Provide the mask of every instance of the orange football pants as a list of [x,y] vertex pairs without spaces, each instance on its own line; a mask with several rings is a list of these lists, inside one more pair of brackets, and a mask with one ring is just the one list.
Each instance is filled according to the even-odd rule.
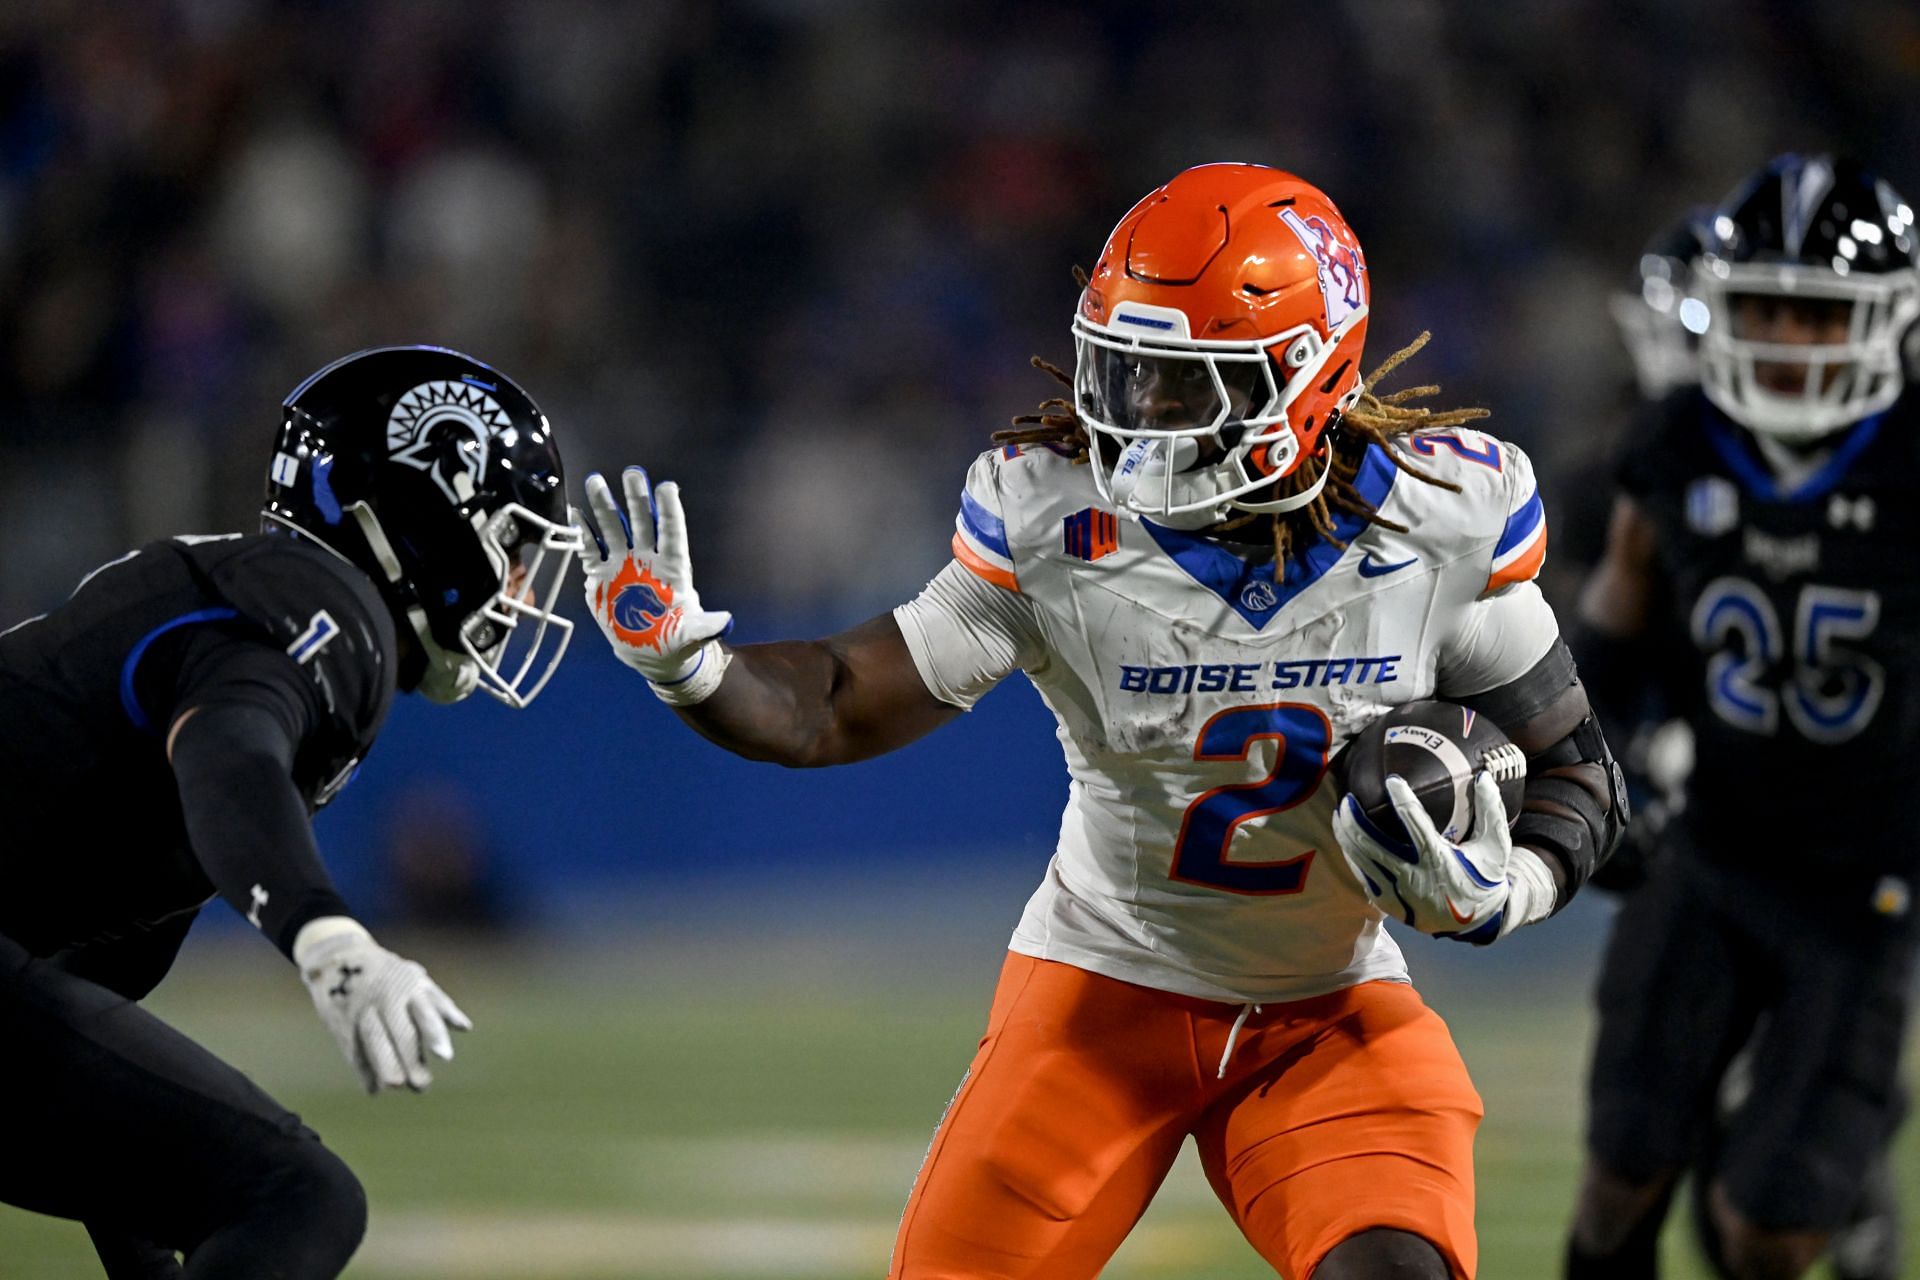
[[1395,1228],[1426,1238],[1444,1254],[1457,1280],[1471,1280],[1477,1264],[1471,1146],[1483,1107],[1445,1025],[1408,984],[1373,982],[1310,999],[1262,1006],[1234,1036],[1224,1080],[1215,1075],[1241,1007],[1139,987],[1056,962],[1009,954],[976,1055],[931,1144],[900,1224],[889,1274],[892,1280],[1074,1280],[1096,1276],[1140,1217],[1191,1133],[1207,1178],[1248,1241],[1287,1280],[1309,1280],[1319,1261],[1340,1241],[1369,1228]]

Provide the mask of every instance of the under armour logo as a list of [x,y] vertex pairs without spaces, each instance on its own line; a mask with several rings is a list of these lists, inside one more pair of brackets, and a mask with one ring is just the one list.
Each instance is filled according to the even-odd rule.
[[1849,499],[1836,493],[1829,499],[1827,513],[1830,524],[1839,530],[1851,526],[1863,532],[1872,530],[1876,516],[1876,506],[1870,495]]
[[338,985],[328,989],[328,996],[344,1000],[349,993],[352,979],[365,971],[363,967],[342,964],[339,969],[340,979]]
[[246,918],[250,924],[257,928],[261,927],[260,911],[268,903],[270,895],[261,885],[256,883],[251,889],[252,906],[248,912]]

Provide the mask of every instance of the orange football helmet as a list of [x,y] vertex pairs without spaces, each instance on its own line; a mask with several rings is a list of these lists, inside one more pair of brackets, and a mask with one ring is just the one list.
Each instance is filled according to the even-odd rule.
[[1285,497],[1254,497],[1310,457],[1332,420],[1358,400],[1370,294],[1363,254],[1355,236],[1326,194],[1294,175],[1258,164],[1219,163],[1189,168],[1138,203],[1114,228],[1081,296],[1075,320],[1077,408],[1094,441],[1094,476],[1104,498],[1169,525],[1196,529],[1224,518],[1230,511],[1285,512],[1311,503],[1329,473],[1325,467],[1309,488]]

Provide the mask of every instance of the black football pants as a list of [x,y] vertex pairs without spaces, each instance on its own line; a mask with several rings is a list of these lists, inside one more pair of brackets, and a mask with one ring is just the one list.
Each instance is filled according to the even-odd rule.
[[0,1201],[85,1223],[112,1280],[331,1280],[343,1270],[365,1230],[365,1197],[353,1174],[311,1131],[233,1068],[122,996],[35,959],[11,939],[0,934]]
[[[1718,1129],[1715,1174],[1742,1215],[1769,1231],[1828,1231],[1841,1226],[1860,1199],[1864,1179],[1896,1126],[1902,1104],[1898,1078],[1917,945],[1910,922],[1874,915],[1864,897],[1828,902],[1807,887],[1784,886],[1685,855],[1673,858],[1627,898],[1616,919],[1596,992],[1600,1018],[1588,1088],[1588,1150],[1606,1169],[1640,1183],[1693,1163],[1710,1131]],[[1732,1114],[1718,1118],[1725,1072],[1743,1045],[1748,1049],[1752,1089]]]

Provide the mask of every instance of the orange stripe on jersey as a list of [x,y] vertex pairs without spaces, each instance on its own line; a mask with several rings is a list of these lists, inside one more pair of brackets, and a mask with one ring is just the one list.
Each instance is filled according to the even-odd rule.
[[969,546],[963,537],[956,531],[951,544],[954,557],[964,566],[978,577],[989,583],[1017,593],[1020,589],[1014,574],[1008,570],[994,565],[984,559]]
[[1544,522],[1532,546],[1515,560],[1492,574],[1484,593],[1490,593],[1508,585],[1529,580],[1536,576],[1543,564],[1547,546],[1547,531]]

